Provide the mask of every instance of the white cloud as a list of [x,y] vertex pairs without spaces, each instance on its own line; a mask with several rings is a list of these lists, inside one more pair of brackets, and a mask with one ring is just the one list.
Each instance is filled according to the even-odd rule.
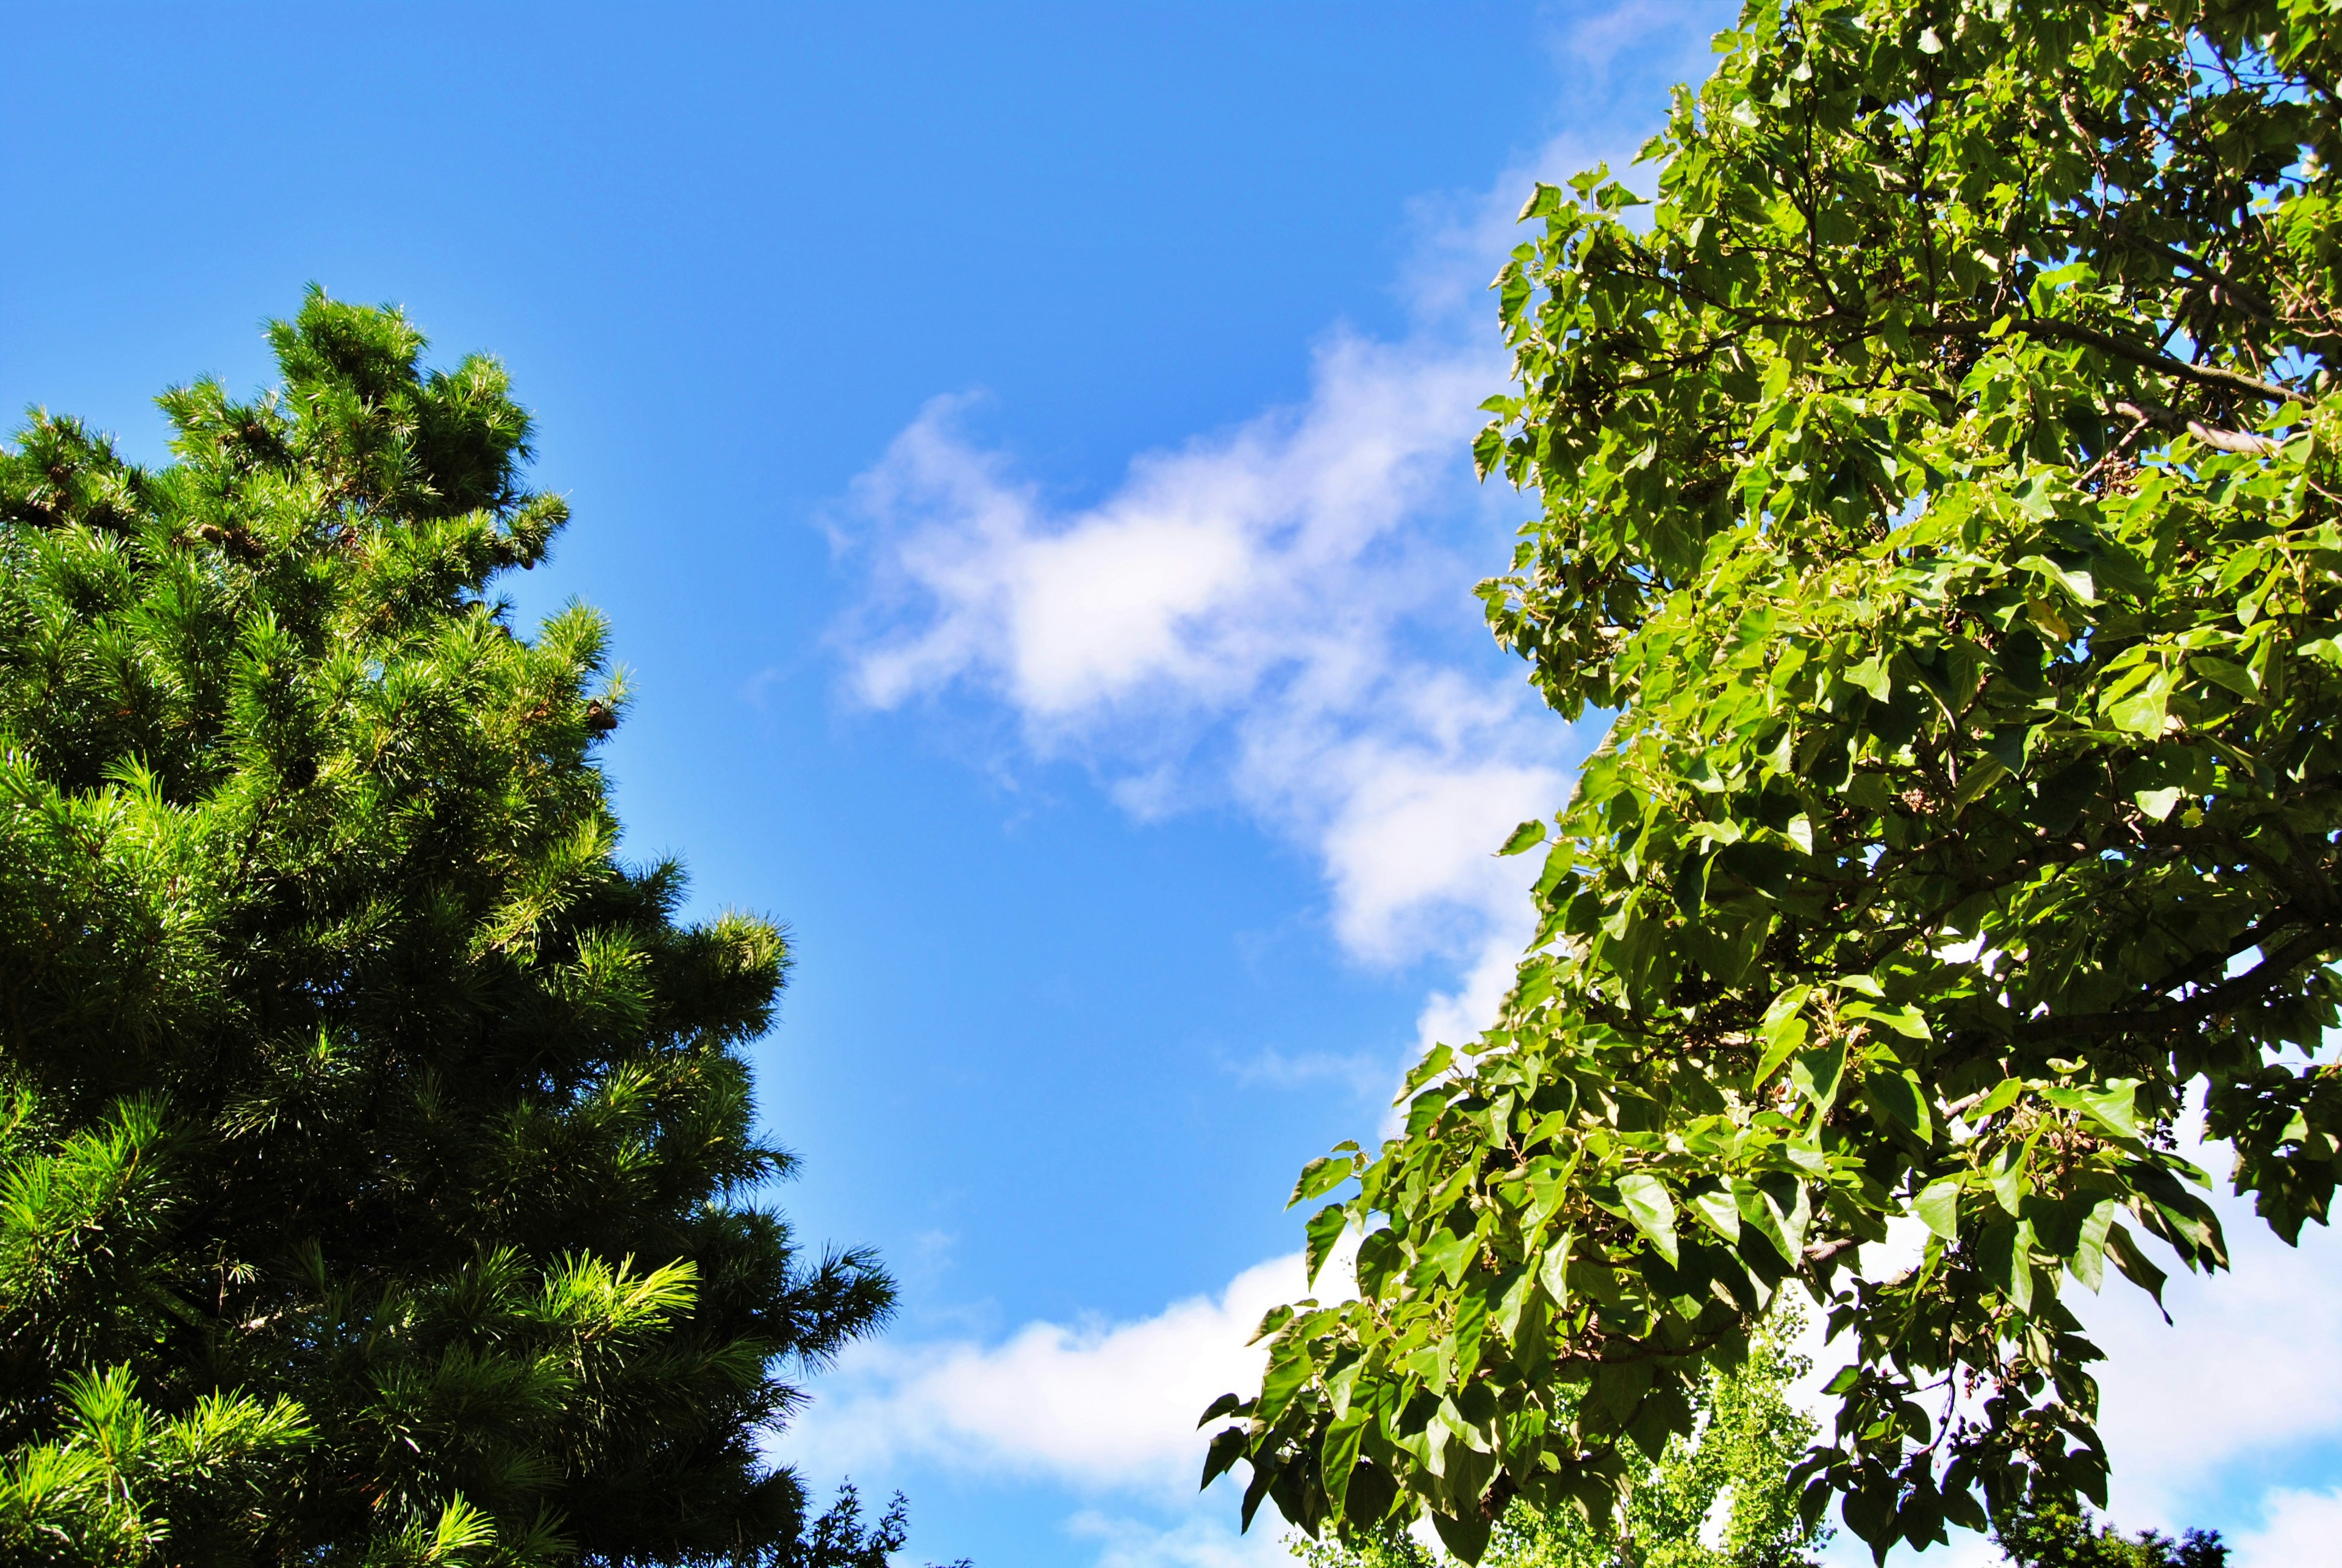
[[2259,1529],[2238,1533],[2229,1539],[2231,1568],[2305,1568],[2342,1559],[2342,1486],[2319,1493],[2277,1488],[2264,1498],[2266,1518]]
[[[1515,667],[1490,667],[1466,587],[1504,559],[1509,524],[1526,505],[1506,490],[1476,487],[1467,459],[1478,398],[1504,383],[1502,355],[1478,309],[1424,285],[1416,331],[1392,344],[1336,329],[1316,349],[1308,398],[1177,448],[1136,457],[1122,482],[1093,505],[1065,508],[964,432],[967,398],[936,399],[855,484],[837,535],[869,562],[870,595],[836,633],[856,696],[884,708],[968,690],[1004,704],[1033,755],[1079,757],[1134,815],[1154,817],[1200,803],[1230,803],[1320,859],[1335,937],[1355,957],[1386,964],[1444,956],[1470,982],[1426,1004],[1424,1039],[1476,1034],[1527,931],[1530,860],[1499,861],[1490,853],[1516,822],[1554,810],[1583,743],[1543,709]],[[1471,224],[1441,231],[1440,276],[1485,282],[1503,235],[1494,196],[1470,205]],[[1506,220],[1526,176],[1505,181]]]
[[[1263,1352],[1246,1343],[1268,1308],[1303,1296],[1302,1259],[1296,1253],[1245,1270],[1219,1293],[1176,1302],[1151,1317],[1118,1323],[1028,1323],[1001,1343],[870,1341],[849,1351],[787,1436],[786,1451],[817,1456],[825,1471],[884,1469],[915,1457],[963,1472],[1046,1477],[1093,1493],[1119,1492],[1166,1503],[1186,1502],[1196,1491],[1207,1435],[1196,1422],[1211,1399],[1257,1382]],[[1337,1256],[1318,1283],[1329,1296],[1347,1265]]]
[[[2324,1227],[2306,1226],[2298,1248],[2288,1248],[2225,1183],[2234,1157],[2226,1144],[2200,1142],[2200,1104],[2181,1133],[2181,1153],[2212,1176],[2232,1268],[2212,1276],[2184,1273],[2157,1243],[2146,1245],[2171,1273],[2162,1293],[2170,1323],[2148,1295],[2110,1268],[2097,1295],[2067,1280],[2063,1297],[2107,1358],[2096,1368],[2101,1393],[2099,1424],[2112,1467],[2107,1517],[2125,1532],[2219,1527],[2233,1543],[2232,1568],[2342,1561],[2342,1544],[2301,1557],[2283,1554],[2320,1526],[2328,1543],[2342,1541],[2342,1494],[2263,1489],[2260,1478],[2270,1462],[2313,1443],[2342,1441],[2342,1240]],[[1827,1432],[1837,1407],[1817,1391],[1850,1353],[1845,1342],[1827,1347],[1811,1323],[1799,1349],[1816,1361],[1802,1398]],[[1919,1556],[1898,1549],[1889,1563],[1926,1563],[1949,1568],[2000,1562],[1985,1539],[1955,1532],[1951,1546]],[[1924,1233],[1907,1226],[1884,1248],[1865,1248],[1864,1265],[1873,1275],[1916,1260]],[[1827,1559],[1846,1568],[1869,1561],[1868,1550],[1842,1530]],[[2236,1518],[2266,1515],[2259,1533],[2234,1531]]]
[[1097,1568],[1272,1568],[1293,1562],[1284,1543],[1286,1533],[1269,1511],[1249,1533],[1239,1533],[1225,1516],[1231,1511],[1222,1507],[1208,1513],[1196,1513],[1170,1527],[1087,1510],[1075,1515],[1066,1527],[1071,1534],[1100,1543]]
[[[1406,580],[1412,552],[1401,542],[1381,561],[1366,561],[1456,472],[1480,397],[1501,381],[1502,359],[1492,348],[1416,341],[1391,345],[1338,331],[1314,355],[1311,397],[1300,407],[1268,410],[1231,432],[1134,459],[1122,486],[1096,506],[1059,514],[1032,485],[1013,480],[1006,458],[973,445],[958,429],[967,398],[937,398],[853,487],[854,512],[885,541],[878,585],[925,603],[912,619],[851,650],[856,689],[884,707],[956,680],[973,679],[1013,703],[1044,743],[1077,728],[1096,733],[1116,708],[1220,713],[1250,700],[1276,672],[1298,671],[1300,684],[1333,701],[1354,684],[1377,630],[1431,584]],[[1448,576],[1433,592],[1461,588]]]
[[[2210,1277],[2175,1272],[2163,1294],[2174,1323],[2167,1326],[2145,1293],[2111,1276],[2100,1298],[2077,1297],[2076,1311],[2108,1359],[2100,1375],[2102,1422],[2113,1463],[2112,1516],[2127,1528],[2196,1526],[2239,1480],[2249,1496],[2257,1460],[2300,1444],[2342,1438],[2342,1243],[2324,1227],[2306,1226],[2299,1248],[2287,1248],[2252,1211],[2248,1202],[2226,1195],[2215,1199],[2231,1252],[2231,1271]],[[2225,1146],[2214,1144],[2194,1155],[2223,1188],[2231,1160]]]

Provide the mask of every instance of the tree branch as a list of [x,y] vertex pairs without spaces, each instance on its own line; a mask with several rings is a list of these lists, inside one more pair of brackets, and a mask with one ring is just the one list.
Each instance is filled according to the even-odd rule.
[[2266,992],[2305,962],[2342,944],[2342,927],[2326,924],[2305,931],[2243,974],[2197,994],[2187,1002],[2152,1011],[2052,1016],[2022,1024],[2017,1032],[2019,1039],[2034,1042],[2076,1036],[2099,1038],[2131,1034],[2167,1034],[2189,1026]]
[[2278,404],[2291,401],[2310,402],[2307,394],[2224,369],[2194,365],[2078,324],[2046,318],[2027,318],[2016,322],[2014,329],[2035,338],[2079,343],[2097,348],[2159,373],[2215,389],[2243,393]]
[[2277,451],[2279,442],[2253,433],[2208,425],[2157,404],[2124,401],[2114,404],[2114,411],[2124,416],[2173,434],[2184,433],[2214,448],[2247,456],[2267,456]]

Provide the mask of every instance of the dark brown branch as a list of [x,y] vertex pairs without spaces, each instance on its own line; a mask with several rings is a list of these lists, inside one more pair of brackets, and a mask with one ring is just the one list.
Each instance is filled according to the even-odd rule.
[[2194,365],[2075,323],[2046,318],[2027,318],[2015,323],[2015,329],[2035,338],[2078,343],[2093,346],[2162,374],[2219,390],[2245,393],[2271,402],[2310,401],[2307,394],[2217,367]]

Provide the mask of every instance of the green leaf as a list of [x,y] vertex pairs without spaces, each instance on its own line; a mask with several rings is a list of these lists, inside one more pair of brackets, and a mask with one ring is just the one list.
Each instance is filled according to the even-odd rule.
[[1787,1058],[1802,1045],[1807,1035],[1807,1025],[1798,1014],[1812,991],[1809,985],[1801,984],[1788,987],[1775,997],[1766,1013],[1758,1033],[1766,1046],[1751,1079],[1751,1093],[1762,1088]]
[[2103,1258],[2111,1226],[2120,1205],[2109,1197],[2095,1204],[2079,1227],[2077,1244],[2067,1259],[2068,1267],[2077,1280],[2095,1293],[2100,1290],[2103,1273]]
[[1222,1416],[1240,1413],[1244,1410],[1246,1402],[1234,1393],[1226,1393],[1216,1398],[1196,1423],[1197,1429]]
[[1968,1120],[1977,1123],[2008,1109],[2026,1087],[2022,1080],[2011,1078],[2002,1080],[1979,1102],[1967,1112]]
[[1539,1263],[1537,1279],[1557,1307],[1566,1309],[1571,1299],[1566,1273],[1575,1240],[1575,1231],[1566,1230],[1544,1250]]
[[1200,1490],[1207,1488],[1246,1454],[1247,1444],[1246,1429],[1240,1426],[1230,1426],[1215,1434],[1208,1446],[1203,1467]]
[[2097,1085],[2054,1088],[2045,1091],[2045,1097],[2061,1107],[2081,1113],[2117,1137],[2132,1141],[2140,1137],[2135,1117],[2136,1095],[2142,1081],[2136,1079],[2117,1079]]
[[1476,1253],[1476,1238],[1472,1235],[1460,1235],[1443,1227],[1437,1230],[1421,1244],[1419,1252],[1422,1258],[1433,1265],[1451,1286],[1458,1283]]
[[1793,1267],[1803,1266],[1802,1250],[1811,1213],[1809,1195],[1804,1183],[1785,1173],[1774,1173],[1756,1180],[1735,1177],[1733,1191],[1739,1217],[1767,1238],[1787,1263]]
[[1958,1233],[1957,1213],[1962,1184],[1958,1177],[1945,1177],[1931,1183],[1918,1193],[1913,1203],[1913,1210],[1933,1233],[1947,1242],[1956,1241]]
[[1933,1141],[1932,1123],[1925,1090],[1915,1073],[1889,1066],[1874,1068],[1865,1075],[1864,1089],[1876,1109],[1888,1121],[1909,1131],[1925,1144]]
[[2167,729],[2168,702],[2177,680],[2171,672],[2159,670],[2129,694],[2109,704],[2105,710],[2107,719],[2117,728],[2149,738],[2161,736]]
[[1305,1284],[1312,1284],[1340,1238],[1346,1224],[1346,1210],[1343,1204],[1331,1204],[1322,1209],[1308,1222],[1305,1232],[1306,1239]]
[[1272,1425],[1312,1376],[1314,1366],[1305,1346],[1293,1344],[1281,1347],[1272,1357],[1264,1376],[1262,1391],[1256,1403],[1256,1420]]
[[1304,1201],[1319,1196],[1339,1184],[1354,1173],[1351,1161],[1329,1156],[1314,1159],[1306,1165],[1286,1206],[1290,1208]]
[[1692,1197],[1691,1203],[1696,1214],[1728,1242],[1737,1242],[1740,1229],[1740,1213],[1732,1193],[1726,1190],[1711,1188]]
[[1490,1534],[1490,1523],[1476,1506],[1464,1509],[1461,1518],[1436,1509],[1429,1514],[1436,1532],[1449,1553],[1466,1565],[1476,1565],[1486,1553]]
[[1843,1004],[1839,1012],[1844,1018],[1874,1020],[1905,1037],[1918,1040],[1928,1040],[1933,1037],[1926,1019],[1914,1009],[1907,1005],[1888,1006],[1867,1002],[1856,1001]]
[[1498,852],[1499,855],[1506,856],[1518,854],[1544,842],[1546,835],[1546,824],[1541,820],[1532,820],[1520,823],[1506,839]]
[[1394,1104],[1404,1103],[1434,1078],[1447,1070],[1454,1059],[1453,1048],[1444,1044],[1436,1044],[1406,1075],[1402,1091],[1394,1101]]
[[1628,1219],[1666,1262],[1672,1265],[1678,1262],[1675,1203],[1663,1180],[1648,1172],[1634,1172],[1620,1177],[1617,1187]]
[[1845,1044],[1841,1042],[1820,1048],[1800,1053],[1791,1064],[1791,1082],[1798,1093],[1818,1108],[1826,1111],[1834,1102],[1843,1074],[1847,1055]]
[[2164,1307],[2161,1293],[2167,1275],[2140,1251],[2126,1228],[2117,1222],[2108,1225],[2105,1242],[2106,1250],[2113,1254],[2121,1272],[2136,1284],[2148,1293],[2163,1313],[2167,1323],[2171,1321],[2167,1309]]
[[1247,1343],[1256,1343],[1275,1333],[1292,1319],[1295,1311],[1291,1306],[1280,1304],[1272,1307],[1266,1312]]
[[2189,668],[2200,676],[2247,699],[2258,697],[2259,689],[2248,668],[2226,658],[2205,654],[2191,654],[2188,663]]
[[1319,1455],[1325,1487],[1338,1519],[1346,1513],[1350,1479],[1359,1456],[1361,1440],[1371,1416],[1365,1409],[1353,1409],[1345,1416],[1335,1421],[1327,1429]]
[[1891,686],[1885,659],[1874,654],[1844,670],[1844,678],[1850,684],[1867,691],[1876,701],[1886,702],[1891,694]]

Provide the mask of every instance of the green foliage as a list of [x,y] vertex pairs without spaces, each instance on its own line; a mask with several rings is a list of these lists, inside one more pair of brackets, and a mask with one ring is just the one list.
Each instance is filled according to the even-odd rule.
[[271,329],[285,385],[248,403],[205,381],[165,394],[177,461],[142,471],[73,421],[38,414],[0,464],[0,1550],[12,1563],[465,1565],[661,1562],[866,1564],[899,1544],[899,1516],[871,1535],[848,1513],[808,1532],[803,1489],[758,1452],[801,1396],[781,1373],[817,1363],[886,1316],[892,1286],[863,1252],[807,1262],[756,1194],[790,1160],[756,1134],[745,1046],[766,1030],[787,959],[777,930],[740,914],[684,924],[676,865],[622,866],[594,747],[625,707],[597,616],[574,606],[523,637],[489,589],[497,573],[541,561],[565,508],[521,484],[529,424],[493,360],[421,370],[422,338],[401,316],[311,295],[296,320]]
[[[1756,0],[1654,143],[1655,208],[1599,170],[1528,203],[1536,230],[1496,281],[1519,387],[1491,401],[1478,462],[1542,497],[1507,574],[1481,587],[1492,624],[1557,711],[1617,715],[1549,837],[1534,944],[1493,1028],[1463,1051],[1436,1050],[1410,1080],[1406,1134],[1305,1177],[1361,1235],[1358,1299],[1276,1319],[1265,1382],[1213,1450],[1296,1523],[1356,1540],[1426,1510],[1466,1558],[1510,1496],[1606,1518],[1636,1462],[1692,1428],[1703,1367],[1732,1363],[1777,1297],[1807,1293],[1850,1349],[1835,1430],[1799,1469],[1809,1518],[1829,1503],[1877,1553],[2105,1489],[2090,1345],[2059,1293],[2115,1268],[2153,1293],[2169,1266],[2225,1267],[2222,1232],[2169,1132],[2191,1093],[2237,1154],[2233,1183],[2287,1241],[2329,1216],[2342,1125],[2342,1073],[2311,1055],[2336,1016],[2342,699],[2342,422],[2330,393],[2342,237],[2334,176],[2342,13],[2303,0],[2135,5],[2105,0]],[[1901,1218],[1927,1237],[1916,1268],[1873,1275],[1858,1251]]]
[[2110,1525],[2096,1525],[2087,1513],[2053,1503],[2044,1505],[2021,1504],[1999,1523],[1995,1533],[2007,1561],[2023,1568],[2226,1568],[2227,1552],[2217,1533],[2188,1529],[2177,1543],[2151,1530],[2127,1538]]
[[[1802,1518],[1787,1478],[1817,1428],[1790,1401],[1789,1385],[1810,1370],[1809,1361],[1787,1348],[1801,1322],[1792,1308],[1758,1334],[1747,1361],[1728,1373],[1710,1373],[1694,1395],[1696,1432],[1675,1437],[1656,1460],[1633,1455],[1616,1529],[1598,1529],[1578,1510],[1539,1510],[1518,1497],[1491,1530],[1483,1561],[1499,1568],[1808,1568],[1808,1552],[1827,1541],[1827,1529]],[[1333,1540],[1296,1542],[1306,1568],[1436,1568],[1440,1559],[1396,1525],[1389,1523],[1355,1545]]]

